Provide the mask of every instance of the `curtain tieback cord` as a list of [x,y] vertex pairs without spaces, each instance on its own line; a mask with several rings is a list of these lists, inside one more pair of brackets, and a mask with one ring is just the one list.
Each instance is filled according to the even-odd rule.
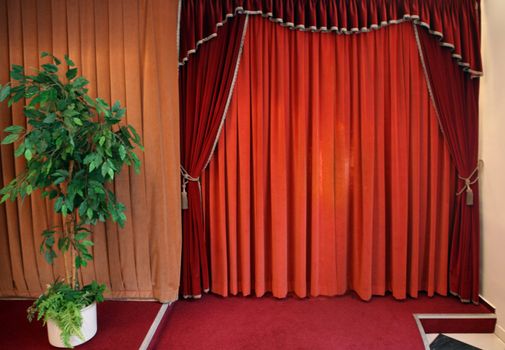
[[181,165],[180,168],[181,175],[183,178],[182,182],[181,203],[181,209],[188,209],[188,198],[186,188],[187,185],[190,181],[198,183],[199,189],[201,192],[200,177],[195,178],[190,175],[185,168]]
[[[475,184],[479,179],[479,171],[483,165],[483,161],[479,160],[478,164],[476,167],[468,177],[463,177],[458,175],[459,179],[465,182],[464,186],[457,192],[458,196],[466,192],[466,205],[472,206],[474,202],[473,199],[473,191],[471,185]],[[200,177],[195,178],[190,175],[182,165],[180,167],[181,175],[183,178],[182,184],[181,201],[181,209],[188,209],[188,199],[187,194],[186,187],[189,181],[197,182],[200,190]]]
[[473,191],[471,187],[471,185],[476,184],[479,179],[479,172],[483,165],[483,161],[481,160],[480,159],[476,167],[468,177],[463,177],[458,175],[459,179],[465,182],[464,186],[457,192],[457,197],[465,192],[466,192],[466,205],[471,206],[474,204],[473,195]]

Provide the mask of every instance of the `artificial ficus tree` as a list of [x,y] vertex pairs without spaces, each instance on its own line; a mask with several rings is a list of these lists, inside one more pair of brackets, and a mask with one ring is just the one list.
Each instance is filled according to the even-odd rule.
[[51,61],[28,73],[22,66],[12,64],[11,82],[0,87],[0,102],[7,100],[9,106],[17,102],[25,102],[23,109],[27,127],[23,125],[11,125],[3,131],[7,133],[1,144],[15,144],[15,157],[25,157],[26,163],[25,169],[0,190],[0,203],[18,198],[23,199],[39,188],[43,196],[54,200],[54,211],[62,216],[62,225],[48,228],[42,232],[43,240],[40,249],[49,263],[53,262],[59,251],[63,257],[65,266],[65,282],[76,290],[80,288],[78,274],[80,269],[92,259],[90,248],[93,244],[88,226],[110,218],[122,227],[126,219],[124,205],[119,203],[107,184],[112,181],[125,165],[134,167],[137,173],[140,169],[140,161],[135,152],[136,145],[143,151],[140,138],[133,127],[121,122],[126,110],[117,102],[110,107],[102,98],[93,98],[88,95],[87,80],[78,74],[78,69],[67,55],[64,60],[67,67],[64,76],[60,71],[63,66],[61,60],[44,51],[40,56]]

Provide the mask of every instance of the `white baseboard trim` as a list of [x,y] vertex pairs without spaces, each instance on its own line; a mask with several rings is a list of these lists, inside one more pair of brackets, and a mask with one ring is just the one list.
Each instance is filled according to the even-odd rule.
[[166,304],[162,304],[154,320],[143,341],[140,347],[139,346],[139,350],[147,350],[154,335],[163,317],[171,303],[164,303]]
[[416,317],[420,319],[495,319],[496,315],[495,314],[487,313],[483,314],[479,313],[466,314],[446,313],[440,313],[436,314],[415,314]]
[[505,328],[497,324],[495,328],[495,334],[499,339],[505,343]]
[[486,298],[481,294],[479,294],[479,298],[481,299],[496,311],[496,308],[494,304],[492,303]]

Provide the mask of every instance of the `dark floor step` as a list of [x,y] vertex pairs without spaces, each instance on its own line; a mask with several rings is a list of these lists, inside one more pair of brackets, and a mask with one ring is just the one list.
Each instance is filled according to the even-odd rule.
[[419,314],[415,315],[423,327],[425,333],[493,333],[496,325],[496,314],[488,314]]

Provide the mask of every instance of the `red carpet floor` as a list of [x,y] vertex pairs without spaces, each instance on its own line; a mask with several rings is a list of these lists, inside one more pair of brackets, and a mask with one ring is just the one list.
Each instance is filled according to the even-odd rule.
[[[92,340],[76,348],[81,350],[138,349],[154,319],[161,305],[154,302],[129,302],[107,301],[98,305],[98,333]],[[26,318],[26,309],[33,301],[0,301],[0,349],[4,350],[37,349],[56,349],[48,344],[46,328],[42,327],[41,322],[35,322],[29,323]]]
[[416,299],[397,301],[390,296],[373,298],[370,302],[365,302],[352,295],[327,298],[322,297],[305,299],[289,298],[280,300],[271,297],[255,298],[236,297],[224,298],[212,295],[205,295],[202,300],[176,302],[169,310],[158,334],[151,344],[151,349],[256,349],[397,349],[420,350],[425,349],[412,313],[485,313],[489,312],[485,307],[461,303],[454,297],[438,297],[429,298],[423,295]]

